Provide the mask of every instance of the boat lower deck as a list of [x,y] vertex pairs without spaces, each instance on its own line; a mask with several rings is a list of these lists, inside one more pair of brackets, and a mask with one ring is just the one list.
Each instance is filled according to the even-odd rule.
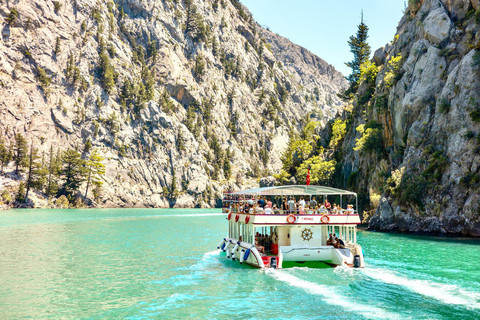
[[280,246],[275,254],[269,253],[268,254],[261,251],[263,247],[256,246],[250,243],[231,238],[226,238],[220,243],[219,248],[226,253],[227,258],[261,268],[282,268],[292,264],[315,263],[321,263],[329,265],[341,265],[363,267],[364,265],[362,250],[360,246],[356,245],[344,248],[334,248],[333,246],[307,247]]

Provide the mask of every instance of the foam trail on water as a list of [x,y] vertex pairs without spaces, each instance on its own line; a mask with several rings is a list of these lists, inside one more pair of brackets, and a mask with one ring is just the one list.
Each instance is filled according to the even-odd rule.
[[198,271],[206,269],[207,266],[213,263],[212,258],[215,256],[219,256],[221,251],[222,250],[218,249],[213,251],[204,253],[203,257],[199,260],[193,265],[188,268],[191,270],[196,270]]
[[480,309],[480,293],[467,291],[455,285],[437,283],[427,280],[415,280],[409,279],[403,276],[399,276],[392,272],[387,270],[377,269],[364,269],[363,272],[369,277],[386,283],[404,286],[410,290],[422,295],[433,298],[447,304],[462,305],[476,309]]
[[277,280],[285,282],[290,285],[304,290],[305,291],[312,294],[322,296],[324,301],[331,305],[337,305],[351,311],[357,312],[368,318],[391,319],[399,319],[399,316],[388,312],[382,309],[369,305],[363,305],[352,301],[345,297],[334,292],[335,288],[330,286],[322,285],[312,282],[304,280],[280,270],[267,269],[266,274],[270,275]]

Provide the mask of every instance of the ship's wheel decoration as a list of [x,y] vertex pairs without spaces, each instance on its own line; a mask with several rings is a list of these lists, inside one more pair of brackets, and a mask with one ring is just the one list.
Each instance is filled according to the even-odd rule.
[[302,232],[302,237],[304,241],[310,241],[312,238],[313,233],[312,232],[310,229],[304,229]]

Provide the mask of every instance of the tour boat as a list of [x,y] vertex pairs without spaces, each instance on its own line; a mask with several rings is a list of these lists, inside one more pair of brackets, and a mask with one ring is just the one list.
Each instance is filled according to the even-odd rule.
[[[318,263],[334,266],[364,267],[364,260],[362,248],[357,243],[357,225],[361,223],[359,215],[352,205],[348,204],[348,210],[342,209],[344,203],[349,200],[355,203],[355,208],[358,208],[357,194],[353,192],[321,186],[291,185],[259,188],[235,192],[225,192],[223,202],[223,213],[227,214],[228,226],[228,236],[221,241],[218,248],[225,252],[227,258],[259,268],[279,268],[298,265],[306,266]],[[303,198],[305,202],[313,203],[314,209],[307,206],[301,207],[283,207],[284,199],[294,201]],[[339,205],[336,210],[330,209],[328,200],[335,200]],[[260,207],[264,200],[268,203],[265,210],[260,210],[258,205],[260,199]],[[334,233],[340,240],[334,240],[330,237]]]

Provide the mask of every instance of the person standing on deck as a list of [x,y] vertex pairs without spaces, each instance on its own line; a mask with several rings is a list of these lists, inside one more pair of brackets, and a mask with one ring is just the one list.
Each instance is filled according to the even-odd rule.
[[284,212],[288,211],[288,203],[286,198],[284,198],[282,204],[282,209]]
[[317,205],[317,203],[314,197],[312,197],[312,198],[309,205],[310,205],[310,208],[316,209]]
[[291,199],[288,202],[288,209],[289,213],[294,213],[295,211],[296,206],[294,201],[293,198],[289,198]]
[[265,207],[266,203],[265,199],[263,198],[265,197],[260,197],[260,198],[257,203],[258,203],[259,206],[263,209]]
[[299,203],[298,201],[298,205],[302,207],[303,209],[304,207],[305,209],[306,203],[303,197],[301,197]]

